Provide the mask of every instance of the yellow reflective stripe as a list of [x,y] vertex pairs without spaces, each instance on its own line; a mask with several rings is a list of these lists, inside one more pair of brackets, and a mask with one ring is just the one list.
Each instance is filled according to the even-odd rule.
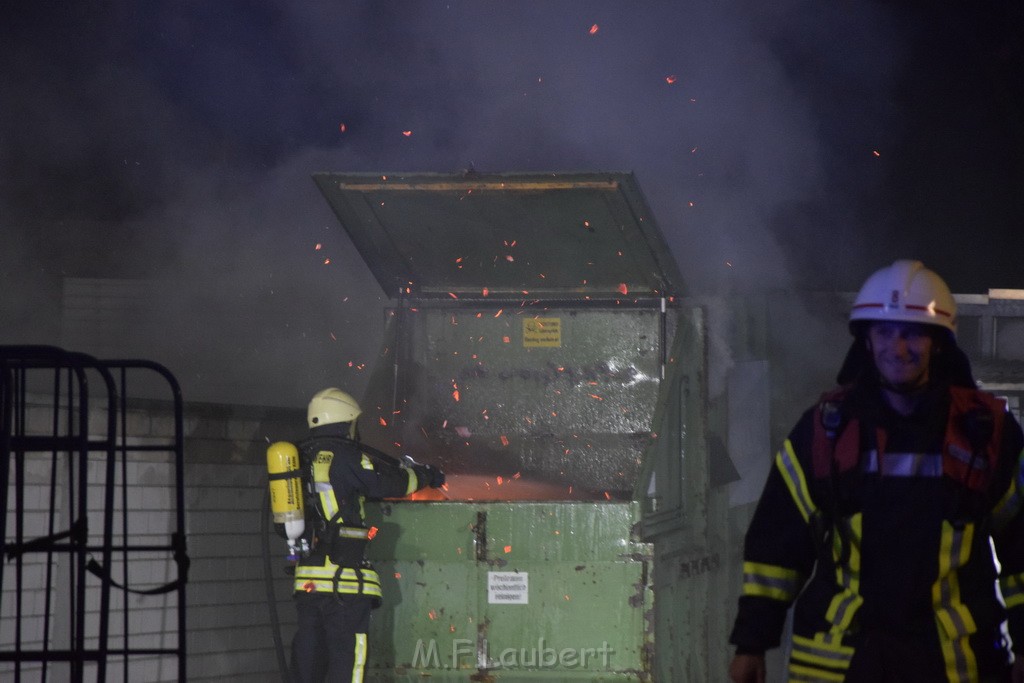
[[336,592],[334,582],[330,580],[315,580],[309,579],[301,580],[295,579],[294,586],[294,592],[307,592],[353,594],[359,594],[382,597],[382,590],[379,584],[364,582],[361,587],[359,583],[338,581]]
[[849,557],[847,566],[839,563],[841,548],[838,532],[833,534],[833,559],[835,563],[836,582],[843,589],[833,597],[826,612],[826,618],[831,624],[830,633],[840,636],[848,630],[853,619],[863,602],[863,598],[859,594],[861,560],[860,549],[862,534],[862,513],[857,513],[846,520]]
[[[296,579],[300,578],[319,579],[333,579],[339,567],[329,562],[326,566],[311,566],[299,565],[296,569]],[[362,569],[358,570],[350,568],[343,568],[338,576],[341,580],[354,581],[358,581],[359,575],[355,572],[360,571],[364,581],[371,581],[379,583],[379,575],[375,570],[369,569]]]
[[790,683],[798,682],[805,683],[819,683],[823,681],[843,681],[845,677],[854,653],[854,647],[843,645],[841,636],[820,632],[815,634],[813,639],[794,634],[792,638],[792,647],[788,667]]
[[418,478],[415,473],[412,469],[406,468],[405,471],[407,475],[407,487],[405,495],[409,495],[419,489],[418,482]]
[[370,470],[375,470],[371,459],[365,454],[361,454],[361,465],[363,469]]
[[352,683],[362,683],[364,676],[365,666],[367,655],[367,635],[364,633],[355,633],[355,651]]
[[975,526],[969,523],[958,529],[944,519],[940,544],[939,573],[932,590],[932,596],[947,675],[950,681],[978,680],[977,660],[969,643],[969,635],[977,630],[973,617],[966,605],[961,602],[958,569],[968,562]]
[[804,580],[800,573],[794,570],[779,566],[752,562],[744,562],[743,567],[744,574],[743,595],[769,598],[786,602],[792,601],[803,584]]
[[809,521],[811,515],[816,512],[816,507],[811,498],[806,478],[793,449],[791,441],[787,439],[784,444],[783,448],[778,451],[775,461],[776,466],[782,475],[789,490],[792,498],[805,522]]
[[788,668],[788,679],[789,683],[819,683],[822,681],[833,681],[840,683],[845,680],[845,672],[835,672],[823,670],[815,667],[803,666],[790,661]]
[[993,509],[992,514],[994,528],[999,531],[1013,518],[1019,513],[1024,503],[1024,497],[1021,492],[1024,488],[1024,450],[1018,459],[1017,471],[1006,492]]
[[1000,589],[1006,609],[1012,608],[1024,604],[1024,573],[1000,578]]
[[319,451],[314,459],[312,469],[313,473],[314,489],[318,494],[322,511],[327,520],[332,519],[339,511],[337,500],[330,482],[329,472],[334,455],[333,451]]

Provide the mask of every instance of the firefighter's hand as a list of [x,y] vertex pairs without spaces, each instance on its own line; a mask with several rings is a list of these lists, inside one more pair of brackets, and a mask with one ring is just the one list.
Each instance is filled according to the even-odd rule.
[[446,478],[444,472],[437,468],[429,465],[421,465],[417,464],[413,468],[422,487],[428,486],[432,488],[439,488],[444,485]]
[[766,669],[765,658],[764,654],[736,654],[729,667],[729,678],[734,683],[765,683]]

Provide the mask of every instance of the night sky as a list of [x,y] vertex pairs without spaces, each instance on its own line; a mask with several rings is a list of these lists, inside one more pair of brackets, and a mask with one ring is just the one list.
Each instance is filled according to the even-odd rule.
[[[855,290],[868,273],[896,258],[921,258],[961,293],[1024,287],[1024,5],[1016,2],[649,2],[457,1],[201,2],[5,3],[0,28],[0,221],[7,244],[0,257],[6,329],[0,342],[42,342],[26,311],[47,296],[33,289],[49,275],[147,277],[169,283],[166,299],[152,301],[153,315],[178,321],[148,352],[173,368],[187,357],[209,357],[204,370],[181,370],[195,395],[215,400],[242,389],[251,402],[286,404],[324,383],[349,383],[373,351],[345,337],[354,329],[379,329],[383,297],[309,177],[316,171],[634,171],[694,293],[794,288]],[[87,266],[72,257],[102,242]]]

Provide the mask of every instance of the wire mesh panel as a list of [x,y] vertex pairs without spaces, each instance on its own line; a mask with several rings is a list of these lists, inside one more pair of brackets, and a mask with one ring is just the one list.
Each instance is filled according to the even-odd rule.
[[[3,680],[108,681],[185,680],[185,584],[188,564],[184,536],[182,403],[177,382],[164,367],[145,361],[105,361],[51,347],[0,347],[0,454],[3,458],[0,476],[4,563],[0,581],[0,676]],[[154,389],[163,386],[164,399],[152,398]],[[136,398],[135,386],[144,387],[145,399]]]

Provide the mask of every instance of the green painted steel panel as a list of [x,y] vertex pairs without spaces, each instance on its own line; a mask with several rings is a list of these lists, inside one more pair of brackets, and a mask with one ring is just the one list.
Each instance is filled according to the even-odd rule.
[[[428,503],[401,501],[367,507],[368,520],[381,530],[370,546],[370,556],[381,575],[385,590],[385,603],[373,616],[368,680],[472,680],[585,680],[646,681],[651,658],[651,546],[636,540],[639,506],[635,503]],[[509,576],[521,590],[510,594],[523,603],[501,602],[491,578]]]
[[495,296],[523,297],[523,290],[542,298],[621,297],[623,287],[634,296],[678,295],[681,281],[676,264],[631,173],[495,174],[369,174],[315,173],[316,183],[388,296],[408,287],[414,295],[481,297],[484,286]]

